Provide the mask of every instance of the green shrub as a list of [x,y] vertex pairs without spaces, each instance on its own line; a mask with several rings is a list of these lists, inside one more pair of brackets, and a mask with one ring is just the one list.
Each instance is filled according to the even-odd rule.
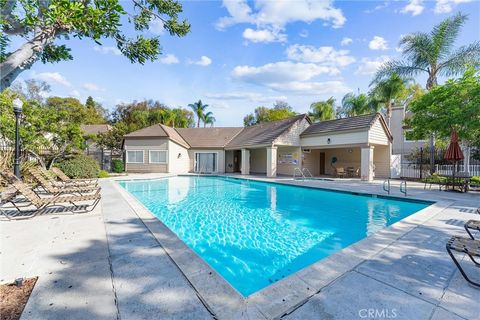
[[471,183],[474,184],[480,184],[480,176],[473,176],[471,179]]
[[111,168],[112,172],[116,173],[120,173],[124,172],[124,165],[122,160],[118,159],[112,159],[111,164]]
[[80,178],[97,178],[99,175],[100,169],[99,165],[95,159],[86,155],[80,154],[71,158],[61,161],[57,165],[65,174],[71,178],[75,179]]
[[103,170],[101,170],[98,175],[98,178],[105,178],[109,177],[109,173],[107,171]]

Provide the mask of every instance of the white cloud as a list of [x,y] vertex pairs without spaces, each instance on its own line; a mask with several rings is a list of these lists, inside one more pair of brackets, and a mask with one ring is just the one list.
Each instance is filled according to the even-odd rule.
[[279,91],[293,93],[291,94],[306,95],[311,95],[334,94],[344,94],[350,92],[351,90],[344,82],[340,81],[334,81],[312,82],[297,82],[293,82],[283,83],[274,83],[270,85],[271,88]]
[[326,46],[322,47],[318,47],[295,44],[288,47],[286,51],[287,57],[292,60],[309,63],[318,63],[322,65],[334,67],[343,67],[355,62],[355,58],[349,55],[349,50],[336,50],[332,47]]
[[346,85],[340,81],[324,81],[326,82],[311,81],[314,77],[326,74],[329,75],[336,75],[340,73],[336,67],[320,65],[313,63],[306,63],[287,61],[281,61],[279,62],[266,64],[258,67],[248,66],[238,66],[233,69],[232,76],[235,79],[254,84],[261,85],[280,92],[289,92],[293,94],[318,95],[326,92],[339,93],[344,93],[349,91]]
[[270,63],[259,67],[247,66],[236,66],[233,70],[232,75],[234,78],[253,83],[261,84],[278,82],[301,81],[306,81],[316,76],[324,74],[336,75],[340,72],[337,68],[326,66],[322,66],[311,63],[297,63],[289,61],[279,61],[281,62]]
[[329,23],[335,28],[342,27],[346,20],[342,10],[333,6],[333,1],[329,0],[320,1],[316,0],[297,0],[292,6],[292,2],[287,0],[279,0],[275,1],[267,0],[255,0],[252,9],[246,0],[224,0],[223,5],[230,15],[219,19],[216,25],[218,29],[224,29],[235,24],[244,23],[252,24],[262,28],[267,27],[275,29],[282,29],[289,23],[300,21],[310,23],[319,19]]
[[400,11],[403,13],[410,13],[413,15],[411,16],[416,16],[422,13],[424,9],[423,0],[410,0],[408,4]]
[[82,86],[82,88],[88,91],[96,92],[101,91],[105,91],[104,89],[93,83],[84,83]]
[[356,75],[370,75],[375,73],[382,64],[389,60],[389,56],[381,56],[377,58],[363,58],[359,66],[355,72]]
[[175,64],[179,63],[179,59],[173,54],[166,54],[159,59],[160,63],[169,65],[174,64]]
[[309,35],[309,34],[308,30],[304,29],[299,33],[299,36],[303,38],[307,38]]
[[267,29],[255,30],[248,28],[244,30],[243,34],[243,38],[255,43],[264,42],[262,43],[277,42],[284,42],[287,40],[287,36],[279,30],[271,30]]
[[212,62],[212,61],[209,57],[205,56],[201,56],[201,58],[197,61],[191,61],[187,62],[190,64],[194,64],[202,66],[207,66],[211,64]]
[[149,31],[153,34],[158,35],[162,35],[165,33],[164,24],[161,20],[157,19],[153,19],[149,24]]
[[382,37],[378,36],[374,36],[372,40],[369,43],[369,48],[372,50],[387,50],[388,48],[388,44],[386,40]]
[[437,0],[435,5],[434,12],[439,14],[443,13],[447,13],[451,12],[456,5],[463,3],[467,3],[473,1],[471,0]]
[[376,6],[372,9],[368,9],[364,11],[364,12],[368,14],[380,10],[389,6],[389,2],[387,1],[386,1],[382,4],[380,4]]
[[54,83],[68,87],[72,86],[71,85],[71,84],[64,76],[57,72],[46,72],[42,73],[34,74],[33,78],[44,81],[48,83]]
[[246,99],[250,101],[259,103],[272,102],[280,100],[284,101],[287,100],[287,97],[283,95],[281,96],[266,96],[266,95],[254,92],[226,92],[224,93],[210,93],[205,95],[207,99],[230,100],[244,100]]
[[117,48],[112,46],[95,46],[93,47],[94,51],[104,54],[108,54],[121,55],[121,51]]
[[77,98],[79,98],[81,96],[79,91],[77,90],[73,90],[70,92],[70,96]]
[[353,43],[353,39],[348,37],[344,37],[341,42],[341,46],[346,46],[352,43]]

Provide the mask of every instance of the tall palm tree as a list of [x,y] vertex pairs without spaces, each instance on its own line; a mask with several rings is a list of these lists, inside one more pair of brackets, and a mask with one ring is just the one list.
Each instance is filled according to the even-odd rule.
[[208,106],[207,104],[203,104],[201,100],[200,100],[196,102],[188,105],[193,111],[194,113],[197,117],[197,128],[200,127],[200,122],[203,118],[205,111]]
[[375,109],[379,110],[378,109],[383,106],[386,110],[387,118],[387,123],[390,127],[390,122],[394,101],[398,99],[405,94],[406,86],[409,80],[400,77],[398,74],[394,73],[389,78],[370,84],[375,86],[372,89],[369,94],[370,96],[371,103],[376,104]]
[[209,112],[204,113],[203,117],[202,118],[203,123],[205,128],[207,124],[210,124],[212,128],[215,121],[216,121],[215,117],[214,117],[212,112],[209,111]]
[[332,97],[327,100],[323,101],[320,101],[312,103],[310,107],[312,111],[310,113],[309,111],[309,115],[313,120],[314,121],[321,121],[330,120],[335,118],[335,114],[334,107],[335,99]]
[[388,61],[377,71],[374,82],[377,82],[390,76],[395,73],[402,77],[412,77],[422,73],[427,73],[428,77],[425,89],[429,90],[436,85],[438,76],[454,76],[463,73],[470,64],[476,67],[480,66],[480,41],[476,41],[470,44],[454,50],[453,46],[455,41],[458,37],[460,30],[467,20],[467,16],[460,13],[456,15],[446,19],[434,27],[430,33],[419,32],[409,34],[403,37],[400,42],[400,46],[402,50],[403,60],[394,60]]
[[372,111],[372,106],[370,102],[369,97],[365,94],[361,93],[357,94],[352,93],[348,93],[343,97],[342,102],[342,112],[345,116],[349,117],[354,116],[371,113]]

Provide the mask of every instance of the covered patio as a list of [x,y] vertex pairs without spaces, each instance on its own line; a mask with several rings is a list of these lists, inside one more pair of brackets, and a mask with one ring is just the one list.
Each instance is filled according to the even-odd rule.
[[375,114],[320,122],[313,124],[304,131],[300,137],[302,156],[301,167],[309,170],[313,176],[321,176],[325,175],[334,176],[340,171],[351,177],[357,177],[365,181],[371,181],[375,178],[386,178],[390,176],[391,147],[392,136],[381,114]]
[[389,163],[390,159],[389,154],[390,151],[389,146],[381,145],[352,145],[341,147],[306,147],[302,148],[302,168],[306,168],[313,176],[331,176],[335,177],[340,175],[339,172],[344,172],[340,176],[354,178],[362,178],[362,180],[371,180],[375,178],[385,178],[389,177]]

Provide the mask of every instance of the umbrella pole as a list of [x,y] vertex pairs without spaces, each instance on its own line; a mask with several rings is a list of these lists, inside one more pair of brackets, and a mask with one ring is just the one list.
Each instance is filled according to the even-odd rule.
[[454,159],[453,163],[453,167],[452,172],[453,170],[452,177],[453,177],[452,184],[452,191],[456,190],[455,189],[455,176],[456,166],[456,162]]

